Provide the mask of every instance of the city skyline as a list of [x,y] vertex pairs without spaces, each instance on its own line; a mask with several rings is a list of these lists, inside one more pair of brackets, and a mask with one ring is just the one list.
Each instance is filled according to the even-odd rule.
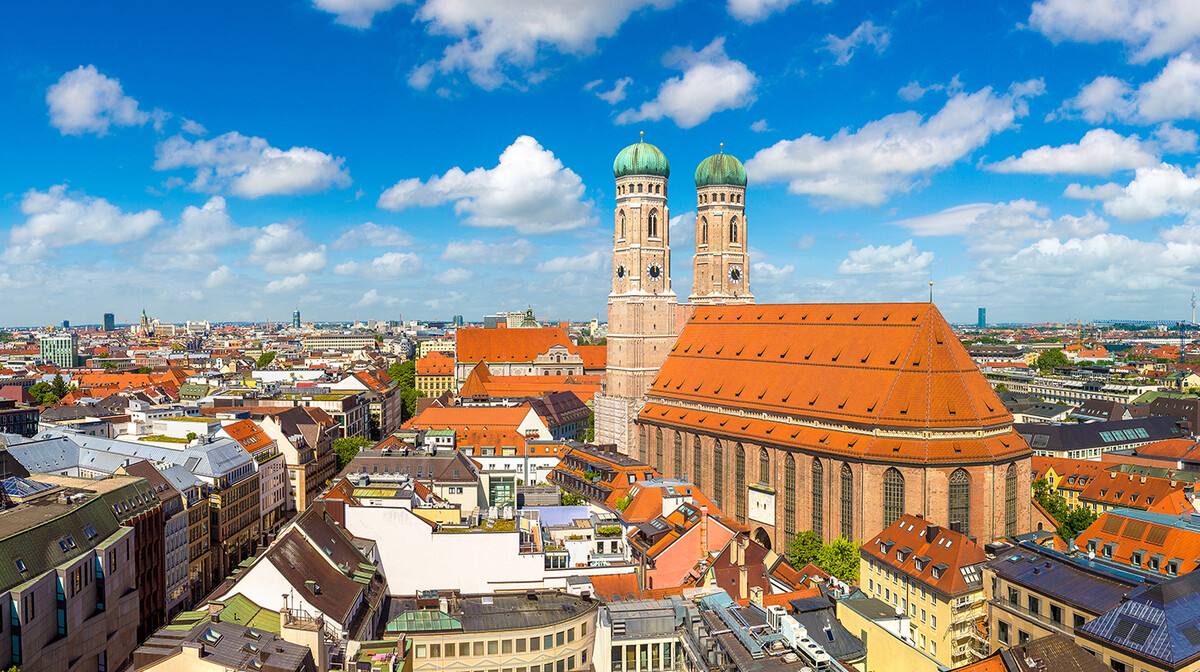
[[[1200,259],[1200,183],[1192,171],[1200,107],[1197,22],[1168,2],[1086,4],[1075,0],[1014,1],[972,8],[911,4],[883,13],[869,3],[748,0],[708,3],[655,0],[585,3],[568,13],[557,4],[316,0],[235,6],[129,6],[119,15],[83,2],[57,8],[18,6],[0,31],[6,45],[0,114],[12,138],[0,174],[5,202],[0,210],[0,289],[6,297],[0,325],[90,324],[112,311],[122,323],[147,303],[162,320],[286,321],[297,305],[307,321],[345,321],[357,316],[472,317],[532,305],[538,314],[580,321],[604,314],[611,267],[612,158],[643,131],[673,164],[669,195],[675,292],[690,293],[695,166],[721,147],[745,162],[752,290],[760,303],[814,301],[925,301],[931,276],[936,304],[953,323],[971,323],[982,305],[993,323],[1186,317]],[[53,20],[56,40],[40,38]]]

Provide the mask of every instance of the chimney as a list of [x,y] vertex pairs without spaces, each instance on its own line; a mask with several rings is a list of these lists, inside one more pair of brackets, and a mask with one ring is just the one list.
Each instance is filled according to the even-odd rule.
[[192,657],[198,659],[203,657],[204,653],[204,646],[203,642],[184,642],[182,645],[182,654],[186,657]]
[[706,557],[709,551],[708,544],[708,510],[706,506],[702,506],[700,509],[701,516],[700,521],[700,535],[701,551]]
[[937,538],[940,531],[939,526],[935,525],[928,525],[926,529],[925,538],[926,536],[926,542],[931,544],[935,542]]
[[739,566],[739,599],[746,599],[748,596],[748,572],[747,568],[744,564]]

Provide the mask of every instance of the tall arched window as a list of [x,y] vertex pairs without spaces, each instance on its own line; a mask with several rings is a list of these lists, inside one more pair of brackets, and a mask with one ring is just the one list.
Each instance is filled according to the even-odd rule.
[[1005,481],[1005,535],[1010,536],[1017,534],[1017,473],[1015,464],[1010,464],[1007,470]]
[[701,441],[699,436],[695,436],[693,442],[693,472],[691,475],[691,482],[698,488],[702,487],[702,454]]
[[642,193],[643,191],[643,186],[642,184],[638,184],[637,187],[637,193]]
[[723,473],[723,451],[721,441],[714,441],[713,456],[713,468],[712,470],[714,482],[713,487],[713,494],[716,505],[726,512],[727,510],[723,495],[724,486]]
[[841,500],[840,504],[841,530],[841,536],[853,542],[853,516],[854,512],[853,473],[848,464],[843,463],[841,471]]
[[823,467],[817,457],[812,460],[811,474],[812,478],[811,498],[812,512],[812,530],[819,536],[824,536],[823,523]]
[[785,459],[784,493],[785,497],[785,547],[790,544],[795,535],[796,527],[796,470],[794,457],[789,453]]
[[683,450],[682,437],[679,432],[675,432],[674,437],[674,450],[673,463],[674,469],[672,475],[676,478],[680,478],[683,473]]
[[738,233],[738,221],[737,217],[732,217],[730,225],[730,243],[737,243],[739,234]]
[[904,477],[896,468],[888,468],[884,476],[883,526],[888,527],[902,516],[904,512],[905,484]]
[[701,221],[701,243],[707,246],[708,242],[708,223],[706,218],[702,216]]
[[652,210],[649,215],[648,220],[648,236],[652,238],[658,237],[657,227],[658,219],[657,210]]
[[663,437],[661,428],[655,428],[655,467],[661,474],[663,467],[664,452],[663,441]]
[[746,480],[746,455],[743,447],[740,443],[736,445],[735,458],[735,484],[736,490],[735,494],[736,506],[737,520],[742,523],[746,522],[747,507]]
[[723,203],[724,201],[725,203],[725,195],[726,194],[723,193],[719,194],[719,201]]
[[760,448],[759,463],[759,482],[770,487],[771,484],[770,465],[770,458],[768,453],[765,448]]
[[949,516],[948,521],[950,528],[958,531],[965,535],[970,535],[970,477],[966,470],[959,468],[952,473],[949,480],[948,495]]
[[623,210],[619,212],[620,234],[620,238],[623,239],[626,237],[626,218],[625,214]]

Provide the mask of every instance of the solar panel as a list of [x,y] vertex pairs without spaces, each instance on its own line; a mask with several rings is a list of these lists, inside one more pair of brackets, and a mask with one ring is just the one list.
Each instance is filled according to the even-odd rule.
[[1122,536],[1129,539],[1140,540],[1145,532],[1147,525],[1145,522],[1137,520],[1129,520],[1124,529]]
[[1196,647],[1200,647],[1200,628],[1194,625],[1183,628],[1182,633],[1191,645]]
[[1108,442],[1113,441],[1113,436],[1111,432],[1100,432],[1100,435],[1103,441]]
[[1162,546],[1168,535],[1169,529],[1161,526],[1151,525],[1148,533],[1145,538],[1146,543],[1158,546]]
[[1137,624],[1130,637],[1130,641],[1138,646],[1145,645],[1152,631],[1150,627],[1141,624]]
[[1123,618],[1118,618],[1117,623],[1113,631],[1113,637],[1116,639],[1127,639],[1135,625],[1133,621]]
[[1033,435],[1032,448],[1044,448],[1048,446],[1049,435]]
[[1109,515],[1106,519],[1102,526],[1102,531],[1106,533],[1113,534],[1117,533],[1121,528],[1122,525],[1126,520],[1114,515]]

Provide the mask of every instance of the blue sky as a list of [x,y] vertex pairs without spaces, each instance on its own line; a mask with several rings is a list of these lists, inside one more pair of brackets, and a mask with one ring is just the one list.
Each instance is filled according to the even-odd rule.
[[306,319],[445,318],[533,306],[540,317],[603,320],[611,270],[612,158],[641,131],[669,157],[674,291],[689,294],[695,166],[721,144],[747,164],[751,286],[760,302],[923,300],[932,273],[937,304],[952,321],[974,321],[976,306],[986,306],[992,321],[1186,317],[1200,265],[1200,180],[1195,171],[1200,100],[1200,15],[1180,0],[1046,0],[990,3],[779,0],[409,0],[271,0],[249,3],[27,3],[10,6],[0,29],[0,123],[6,130],[0,152],[0,325],[98,323],[102,312],[133,320],[142,308],[166,320],[286,320],[297,305]]

